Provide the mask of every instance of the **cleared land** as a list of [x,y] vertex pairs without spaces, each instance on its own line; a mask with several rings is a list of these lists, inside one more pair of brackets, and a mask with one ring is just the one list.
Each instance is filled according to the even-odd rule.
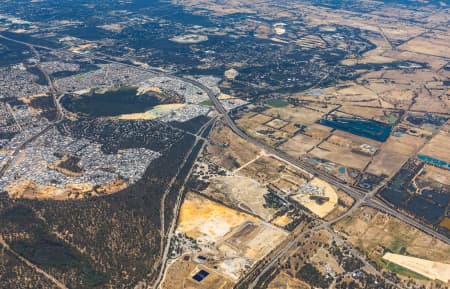
[[404,134],[400,136],[392,136],[381,146],[380,150],[374,157],[372,161],[368,167],[366,171],[373,174],[378,175],[391,175],[398,171],[401,167],[404,162],[425,142],[425,139],[407,134]]
[[264,195],[268,193],[267,189],[258,182],[248,177],[242,176],[220,176],[213,179],[209,187],[204,191],[202,193],[222,202],[231,207],[236,207],[246,211],[248,211],[258,216],[267,221],[270,220],[275,212],[275,210],[264,207],[265,202]]
[[433,280],[439,280],[446,283],[450,282],[450,264],[435,262],[424,259],[401,255],[400,254],[386,253],[382,258],[386,260],[418,273],[429,278]]
[[259,148],[247,142],[235,134],[226,126],[216,126],[214,130],[211,132],[210,141],[207,147],[206,157],[215,163],[229,170],[233,170],[238,168],[252,160],[257,156],[260,151]]
[[226,276],[235,282],[248,268],[266,255],[286,238],[289,233],[271,224],[264,222],[257,218],[245,213],[240,212],[195,194],[191,193],[187,195],[181,208],[179,221],[177,232],[184,234],[188,237],[194,239],[199,248],[196,252],[208,257],[208,261],[204,265]]
[[446,131],[442,130],[426,145],[423,148],[419,153],[420,154],[425,155],[441,160],[445,161],[450,164],[450,133]]
[[310,210],[315,214],[321,218],[323,218],[331,212],[335,207],[338,201],[338,196],[335,189],[331,185],[324,181],[318,178],[315,178],[308,183],[312,186],[316,187],[324,194],[320,196],[321,200],[316,200],[317,195],[311,192],[304,192],[297,195],[291,197]]
[[408,225],[397,219],[373,209],[365,207],[357,210],[350,216],[337,223],[334,228],[346,237],[351,244],[367,254],[373,260],[380,262],[385,250],[395,253],[401,253],[415,256],[419,258],[424,258],[436,262],[448,262],[450,259],[450,246]]
[[[216,288],[227,289],[232,288],[233,282],[217,272],[188,260],[180,259],[177,260],[168,267],[164,281],[162,284],[162,289],[185,289],[189,288],[196,289],[205,289]],[[209,273],[200,283],[192,278],[196,273],[202,269]]]
[[188,194],[181,208],[178,227],[178,230],[184,232],[189,237],[196,239],[202,239],[213,242],[217,241],[228,233],[234,228],[248,221],[257,221],[257,218],[247,214],[239,212],[230,208],[224,206],[200,196],[193,194]]

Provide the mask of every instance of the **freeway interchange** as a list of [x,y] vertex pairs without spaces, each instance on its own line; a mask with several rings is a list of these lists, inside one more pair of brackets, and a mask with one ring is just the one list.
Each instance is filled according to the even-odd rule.
[[[261,149],[293,166],[301,169],[320,178],[345,192],[355,200],[354,204],[347,212],[333,220],[329,221],[323,221],[318,225],[306,231],[294,233],[288,243],[275,249],[276,254],[271,254],[270,260],[265,260],[256,264],[238,283],[234,288],[242,288],[243,284],[249,288],[255,288],[262,277],[266,273],[282,258],[284,257],[297,242],[309,232],[327,228],[348,216],[358,208],[364,206],[368,206],[388,214],[434,237],[450,245],[450,239],[415,219],[398,211],[377,197],[376,194],[379,190],[387,181],[377,187],[369,192],[365,192],[350,186],[314,168],[307,164],[253,138],[248,135],[235,124],[229,113],[224,107],[217,97],[217,93],[208,87],[194,79],[180,76],[154,69],[146,69],[122,62],[121,59],[116,60],[106,56],[101,56],[93,55],[91,58],[132,67],[139,70],[151,72],[158,75],[180,80],[192,84],[205,92],[208,96],[220,118],[236,135],[257,146]],[[32,137],[18,148],[14,155],[16,155],[29,143],[44,133],[54,125],[64,120],[64,110],[60,103],[60,96],[61,94],[55,86],[53,80],[43,71],[54,97],[54,101],[58,114],[57,120],[43,131]],[[59,50],[13,39],[0,35],[1,38],[25,45],[38,55],[36,48],[48,50]],[[0,171],[0,175],[12,165],[14,163],[9,163]]]

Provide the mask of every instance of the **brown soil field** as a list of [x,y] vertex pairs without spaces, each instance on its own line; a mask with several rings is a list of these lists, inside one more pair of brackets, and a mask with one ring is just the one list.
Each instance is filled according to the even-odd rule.
[[290,276],[286,273],[285,272],[281,272],[281,273],[277,275],[275,279],[271,282],[267,288],[268,289],[308,289],[311,287],[299,279]]
[[[247,117],[254,115],[245,114],[239,118],[235,123],[241,128],[249,135],[254,138],[259,139],[267,144],[271,146],[276,146],[285,139],[289,138],[289,134],[283,131],[281,131],[276,128],[263,124],[259,123],[255,123],[254,117]],[[266,116],[259,114],[258,119],[266,120]],[[269,122],[272,118],[273,117],[268,117]],[[270,131],[270,134],[266,133]],[[267,120],[264,123],[268,122]]]
[[284,215],[276,217],[271,223],[277,226],[282,227],[286,226],[287,225],[292,222],[292,219],[286,214],[284,214]]
[[396,50],[394,51],[390,51],[384,54],[387,56],[400,60],[410,60],[414,59],[415,61],[427,63],[430,66],[431,70],[436,71],[443,67],[447,62],[446,60],[439,57],[429,55],[414,53],[415,52],[405,51]]
[[386,260],[418,273],[422,275],[427,277],[432,280],[439,280],[445,283],[450,283],[450,264],[446,263],[434,262],[424,259],[390,253],[386,253],[382,258]]
[[298,134],[284,143],[277,148],[285,152],[291,156],[298,158],[303,155],[320,143],[321,139],[315,138],[301,134]]
[[275,182],[281,178],[284,179],[290,180],[291,182],[295,180],[295,184],[303,179],[310,177],[309,174],[301,170],[297,169],[282,161],[272,156],[267,155],[259,158],[250,164],[243,168],[239,170],[239,173],[254,179],[264,185]]
[[265,125],[276,129],[280,129],[287,125],[289,123],[285,121],[280,119],[275,118],[273,119],[265,124]]
[[352,152],[350,147],[336,145],[328,141],[327,141],[320,144],[320,146],[312,150],[310,153],[315,156],[324,159],[340,164],[346,167],[350,167],[355,168],[359,170],[363,170],[371,159],[370,157],[360,154]]
[[385,214],[374,209],[364,207],[356,210],[351,216],[344,219],[335,225],[334,229],[340,232],[351,244],[367,254],[368,256],[377,261],[383,256],[379,254],[379,248],[388,248],[391,252],[398,253],[403,250],[407,254],[437,262],[448,262],[450,259],[450,246],[414,228],[391,216]]
[[354,201],[355,200],[341,190],[337,190],[337,194],[339,202],[337,203],[335,207],[325,218],[325,220],[332,220],[343,214],[353,205]]
[[64,188],[48,185],[42,185],[28,179],[22,179],[8,185],[5,190],[11,198],[43,199],[61,200],[74,199],[80,199],[88,197],[96,196],[100,193],[105,194],[111,194],[117,192],[117,191],[127,187],[127,184],[121,180],[116,180],[109,184],[103,184],[104,190],[100,188],[96,191],[91,183],[72,183],[66,184]]
[[344,131],[338,130],[337,130],[333,132],[334,137],[335,136],[338,136],[342,138],[351,140],[353,143],[357,143],[366,144],[376,147],[380,147],[382,144],[381,142],[367,138],[355,135]]
[[[212,288],[231,289],[233,285],[233,282],[224,276],[214,271],[209,268],[196,264],[191,261],[186,261],[181,258],[170,265],[167,270],[162,286],[163,289],[208,289]],[[192,278],[197,272],[202,269],[206,271],[210,274],[200,282],[198,282]]]
[[294,135],[299,129],[294,123],[290,123],[288,124],[281,129],[283,131],[289,134],[290,135]]
[[311,124],[320,119],[325,113],[303,107],[296,107],[292,105],[289,105],[285,107],[275,108],[275,107],[267,109],[264,113],[271,116],[282,119],[289,122],[305,124]]
[[425,164],[423,177],[430,181],[433,181],[438,182],[442,184],[450,186],[450,170],[448,170],[440,168],[430,165],[426,165]]
[[404,50],[410,51],[423,54],[435,56],[450,58],[450,46],[448,42],[448,38],[437,38],[438,34],[437,34],[426,37],[418,37],[411,40],[399,46],[399,49]]
[[421,88],[417,91],[418,95],[415,99],[415,102],[411,108],[411,109],[421,111],[433,112],[440,113],[448,113],[450,110],[450,102],[446,95],[446,91],[447,87],[443,85],[439,85],[436,90],[431,87],[428,87],[432,85],[427,85],[428,89]]
[[252,114],[254,113],[250,114],[246,117],[242,117],[242,119],[247,119],[253,123],[253,125],[256,124],[263,124],[271,120],[273,118],[270,116],[268,116],[264,114],[259,113],[257,114]]
[[217,241],[235,228],[248,221],[258,221],[258,219],[250,215],[232,209],[193,193],[188,193],[181,207],[178,226],[177,230],[183,232],[189,237],[196,239],[202,239],[213,242]]
[[254,262],[261,259],[265,256],[275,247],[283,241],[287,237],[288,233],[272,225],[265,223],[255,224],[257,223],[246,223],[233,233],[226,241],[226,243],[238,249],[244,257]]
[[387,57],[383,55],[385,52],[390,50],[390,47],[382,37],[373,37],[367,35],[363,36],[377,46],[376,48],[369,51],[363,54],[361,58],[355,59],[347,59],[341,62],[345,65],[354,65],[358,63],[360,64],[375,63],[388,63],[396,60],[393,58]]
[[260,149],[244,140],[235,134],[227,127],[220,125],[212,130],[210,138],[210,142],[207,147],[206,153],[206,157],[215,163],[216,163],[229,170],[234,170],[253,159],[258,155]]
[[378,108],[364,107],[352,105],[345,104],[338,110],[346,113],[351,114],[364,118],[382,122],[387,123],[388,123],[388,119],[385,115],[389,115],[390,111],[384,109]]
[[445,161],[450,163],[450,133],[442,130],[436,135],[423,147],[419,153],[425,155],[438,159]]
[[[361,100],[363,100],[378,99],[378,98],[377,94],[373,91],[361,85],[354,83],[349,83],[347,84],[349,85],[344,88],[340,88],[336,90],[335,94],[338,98],[340,101],[347,102],[361,102]],[[366,101],[364,104],[367,105]]]
[[425,139],[409,135],[410,134],[404,134],[399,137],[392,136],[381,146],[380,150],[374,157],[371,163],[368,167],[366,171],[372,173],[376,175],[380,175],[384,174],[389,176],[393,174],[399,170],[403,164],[425,141]]
[[258,182],[248,177],[242,176],[220,176],[211,180],[211,183],[208,188],[204,191],[202,193],[231,207],[235,207],[249,212],[260,217],[267,221],[271,220],[275,210],[264,206],[265,202],[264,195],[268,193],[267,189]]

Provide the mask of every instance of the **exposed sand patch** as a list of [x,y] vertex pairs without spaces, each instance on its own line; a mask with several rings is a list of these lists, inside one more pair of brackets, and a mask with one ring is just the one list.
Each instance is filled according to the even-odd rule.
[[257,218],[247,214],[239,212],[202,197],[191,194],[193,193],[187,195],[185,200],[181,208],[179,221],[178,230],[185,232],[187,236],[196,239],[202,239],[213,242],[216,241],[230,232],[233,228],[237,227],[247,221],[257,221]]
[[236,78],[239,74],[239,73],[236,69],[232,68],[227,70],[224,73],[224,75],[226,78],[231,80]]
[[174,37],[168,40],[178,43],[185,44],[191,44],[200,43],[208,40],[208,36],[204,35],[190,34],[186,34],[188,35],[182,35]]
[[156,106],[152,109],[148,111],[140,113],[124,114],[120,115],[114,119],[127,120],[151,120],[161,116],[165,115],[171,111],[180,109],[186,106],[186,104],[184,103],[177,103],[173,104],[168,104],[158,105]]
[[292,222],[292,220],[286,213],[285,215],[279,216],[274,219],[271,223],[278,226],[283,227],[287,225]]
[[318,188],[322,193],[321,197],[329,199],[320,204],[316,200],[310,199],[316,195],[308,192],[301,193],[291,197],[310,210],[315,214],[321,218],[323,218],[334,209],[337,203],[338,199],[337,194],[335,190],[331,185],[324,181],[318,178],[313,178],[309,183],[310,185]]
[[446,283],[450,281],[450,264],[441,263],[413,257],[390,253],[386,253],[382,258],[394,263],[420,274],[434,280],[439,280]]
[[269,208],[264,207],[265,202],[264,195],[268,193],[267,189],[258,182],[248,177],[242,176],[220,176],[213,179],[209,187],[204,193],[212,197],[221,201],[227,205],[240,208],[259,216],[263,219],[267,221],[273,217],[274,210]]

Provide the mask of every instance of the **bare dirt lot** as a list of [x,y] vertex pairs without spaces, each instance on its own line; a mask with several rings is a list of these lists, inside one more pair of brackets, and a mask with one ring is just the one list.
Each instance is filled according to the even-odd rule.
[[364,207],[354,212],[351,216],[341,221],[334,226],[336,230],[340,231],[342,235],[346,237],[351,244],[368,254],[368,256],[376,261],[380,260],[385,249],[389,249],[391,252],[407,254],[437,262],[448,262],[450,259],[450,246],[390,216],[370,208]]
[[228,127],[220,125],[215,127],[211,134],[211,139],[210,143],[207,147],[206,157],[210,159],[211,161],[220,165],[229,170],[233,170],[236,169],[255,158],[258,154],[260,150],[259,148],[247,142],[233,133]]
[[425,145],[419,153],[425,155],[441,160],[445,161],[450,164],[450,133],[446,131],[442,130],[435,136],[433,138],[429,143]]
[[209,268],[213,268],[235,282],[248,268],[248,264],[252,265],[271,251],[287,237],[287,232],[271,224],[265,222],[248,214],[240,212],[222,205],[197,194],[189,193],[186,197],[180,211],[180,215],[177,232],[185,235],[190,238],[194,239],[198,247],[197,252],[203,252],[200,254],[209,256],[210,261],[204,265]]
[[372,161],[368,167],[366,171],[373,174],[378,175],[391,175],[398,171],[401,167],[404,162],[425,142],[425,139],[407,134],[403,134],[402,136],[392,136],[380,147],[380,151],[375,155]]
[[236,207],[256,215],[267,221],[270,220],[275,212],[275,210],[264,206],[265,202],[264,195],[268,193],[267,189],[258,182],[248,177],[242,176],[222,176],[212,179],[209,187],[204,191],[202,193],[222,202],[231,207]]
[[[197,264],[188,260],[178,259],[168,267],[164,281],[162,284],[162,289],[185,289],[189,288],[196,289],[205,289],[216,288],[227,289],[232,288],[233,282],[225,277],[210,269],[206,267]],[[209,273],[200,283],[192,278],[196,273],[202,269]]]
[[258,221],[255,217],[232,209],[224,206],[200,196],[192,193],[187,195],[185,200],[181,208],[179,220],[178,229],[183,232],[189,237],[196,239],[204,239],[213,242],[217,241],[228,233],[234,228],[248,221]]
[[323,218],[329,214],[335,207],[338,201],[338,196],[335,189],[328,183],[318,178],[313,178],[309,183],[311,186],[316,188],[322,192],[321,198],[324,198],[323,201],[318,201],[313,198],[318,196],[311,191],[306,190],[297,195],[290,196],[315,214],[321,218]]
[[413,271],[416,272],[433,280],[439,280],[445,283],[450,282],[450,264],[430,261],[425,259],[417,258],[409,256],[399,255],[401,254],[386,253],[382,258],[389,261]]
[[311,154],[317,157],[331,161],[342,165],[348,167],[355,168],[359,170],[363,170],[369,162],[371,157],[356,153],[353,153],[351,147],[344,146],[340,146],[327,141],[322,143],[318,147],[311,151]]

